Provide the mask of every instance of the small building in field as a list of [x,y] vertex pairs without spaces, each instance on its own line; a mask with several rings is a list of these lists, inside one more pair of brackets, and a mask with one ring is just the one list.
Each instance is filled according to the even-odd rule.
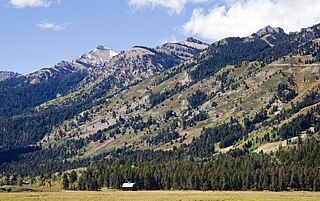
[[123,191],[137,191],[137,188],[135,183],[131,183],[130,182],[126,183],[123,183],[122,188]]

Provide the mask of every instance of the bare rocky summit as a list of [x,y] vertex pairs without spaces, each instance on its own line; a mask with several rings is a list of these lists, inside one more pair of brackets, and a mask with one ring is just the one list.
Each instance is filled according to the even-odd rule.
[[285,34],[285,32],[282,28],[278,27],[275,28],[270,26],[270,25],[267,26],[261,29],[257,32],[252,35],[254,37],[262,37],[268,34]]

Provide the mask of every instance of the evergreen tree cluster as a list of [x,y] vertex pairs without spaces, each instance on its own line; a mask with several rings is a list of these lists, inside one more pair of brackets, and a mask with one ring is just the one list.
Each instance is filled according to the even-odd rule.
[[203,92],[199,90],[196,90],[188,99],[189,104],[192,108],[196,108],[201,105],[206,101],[208,97],[207,97],[206,93]]
[[[269,190],[273,191],[294,190],[320,191],[320,171],[319,167],[320,161],[319,153],[320,149],[320,145],[318,141],[314,139],[309,139],[304,141],[300,141],[295,147],[283,149],[273,154],[245,154],[240,151],[235,150],[211,160],[198,162],[192,159],[188,160],[176,160],[169,157],[172,153],[164,154],[161,152],[135,152],[127,153],[125,158],[120,157],[111,161],[105,160],[93,165],[85,171],[73,177],[78,179],[78,190],[98,190],[104,187],[119,189],[123,183],[128,181],[136,183],[140,189],[151,190]],[[64,178],[61,182],[66,189],[70,189],[70,187],[65,185]],[[152,158],[155,154],[157,157]]]

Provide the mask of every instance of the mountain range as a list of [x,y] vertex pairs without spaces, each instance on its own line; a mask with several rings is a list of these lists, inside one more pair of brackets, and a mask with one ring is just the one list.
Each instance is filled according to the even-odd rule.
[[12,174],[37,175],[43,172],[51,173],[89,166],[93,162],[108,158],[132,155],[141,151],[168,152],[175,151],[185,158],[192,158],[196,161],[227,154],[232,158],[232,151],[240,150],[246,153],[273,153],[284,147],[294,147],[298,140],[317,137],[320,129],[318,108],[320,101],[320,25],[316,25],[297,32],[286,34],[283,29],[268,26],[245,38],[236,37],[223,39],[210,45],[190,37],[184,41],[168,43],[152,48],[141,46],[136,46],[118,53],[109,48],[101,46],[70,61],[62,61],[50,68],[45,68],[27,75],[10,72],[0,72],[0,164],[1,172]]

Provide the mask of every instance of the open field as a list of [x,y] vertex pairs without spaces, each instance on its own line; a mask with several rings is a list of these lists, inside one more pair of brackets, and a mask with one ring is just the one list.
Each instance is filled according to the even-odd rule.
[[315,201],[320,200],[320,193],[308,192],[233,192],[229,192],[209,191],[205,192],[199,191],[150,191],[128,192],[117,191],[95,192],[73,192],[69,191],[67,192],[38,192],[26,193],[28,192],[20,193],[0,193],[0,201],[31,201],[35,200],[48,201],[66,200],[77,201],[98,201],[102,200],[123,201],[131,200],[136,201],[152,200],[153,201],[186,201],[204,200],[217,201],[283,201],[287,200],[294,201]]

